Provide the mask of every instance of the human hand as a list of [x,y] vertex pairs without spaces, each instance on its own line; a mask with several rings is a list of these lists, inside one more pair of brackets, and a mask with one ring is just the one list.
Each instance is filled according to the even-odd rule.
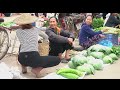
[[101,39],[102,38],[105,38],[106,36],[102,34],[100,34]]
[[109,30],[107,29],[104,29],[100,31],[104,32],[107,32]]
[[73,43],[73,38],[68,38],[68,42],[71,46]]

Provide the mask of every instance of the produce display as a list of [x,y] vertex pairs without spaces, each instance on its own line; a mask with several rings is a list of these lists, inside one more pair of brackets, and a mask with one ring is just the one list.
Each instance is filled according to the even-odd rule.
[[104,46],[97,44],[95,45],[94,45],[90,47],[86,50],[84,50],[73,56],[72,57],[70,61],[68,63],[68,67],[70,68],[63,68],[58,71],[57,70],[57,74],[69,79],[77,79],[82,76],[82,73],[85,72],[86,74],[87,75],[92,74],[94,75],[96,70],[103,70],[104,66],[104,65],[109,64],[109,65],[114,63],[115,61],[119,59],[120,53],[120,46],[113,46],[112,48]]
[[107,27],[101,27],[97,28],[94,28],[94,31],[100,31],[106,29],[108,29],[108,31],[103,33],[106,34],[120,34],[120,29],[119,28]]
[[0,23],[0,26],[9,28],[10,27],[14,25],[14,22],[2,22],[4,23]]

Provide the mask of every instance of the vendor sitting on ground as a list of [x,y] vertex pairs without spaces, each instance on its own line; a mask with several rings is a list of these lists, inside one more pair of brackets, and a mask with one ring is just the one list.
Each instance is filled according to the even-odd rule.
[[[51,17],[49,20],[49,23],[50,27],[46,30],[46,34],[49,36],[50,46],[50,50],[49,55],[54,56],[59,56],[59,57],[62,61],[63,63],[67,63],[70,59],[69,52],[70,54],[70,51],[72,48],[73,43],[74,39],[74,34],[67,31],[68,30],[63,30],[58,27],[57,24],[57,19],[55,17]],[[62,56],[62,55],[65,50],[66,50],[65,56],[64,60]]]
[[102,34],[102,32],[108,31],[106,30],[107,29],[96,32],[94,32],[91,25],[92,23],[92,19],[93,19],[91,15],[88,15],[86,18],[85,22],[82,24],[81,29],[79,33],[79,45],[80,45],[84,48],[82,49],[87,49],[88,48],[100,40],[101,38],[105,38],[105,35]]
[[110,27],[114,27],[120,24],[120,19],[118,17],[118,13],[111,13],[105,25],[106,26]]
[[18,38],[20,42],[20,46],[18,60],[21,65],[22,69],[22,73],[27,73],[27,66],[32,67],[31,71],[37,76],[35,77],[39,77],[39,75],[40,71],[44,68],[55,66],[59,64],[60,62],[60,61],[59,57],[53,56],[40,56],[38,52],[38,41],[39,29],[32,26],[31,24],[37,20],[38,18],[34,16],[30,16],[32,15],[28,13],[24,13],[26,14],[23,14],[19,17],[14,20],[14,21],[18,26],[19,24],[19,29],[18,29],[15,27],[17,29],[16,33]]

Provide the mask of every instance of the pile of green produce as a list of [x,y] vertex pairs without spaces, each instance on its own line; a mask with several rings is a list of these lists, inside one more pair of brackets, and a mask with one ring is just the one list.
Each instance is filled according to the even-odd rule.
[[116,60],[118,60],[118,56],[116,55],[119,54],[115,52],[119,52],[118,49],[116,50],[117,49],[112,49],[114,48],[118,48],[115,46],[112,48],[108,47],[97,44],[95,45],[94,45],[90,47],[86,50],[88,50],[88,55],[91,56],[92,56],[97,59],[101,59],[102,60],[104,64],[111,64]]
[[102,18],[94,18],[92,23],[92,27],[95,29],[101,27],[103,27],[104,21],[104,19]]
[[[68,64],[69,67],[73,69],[75,69],[79,66],[81,66],[85,64],[86,63],[93,65],[93,67],[97,70],[102,70],[103,68],[103,64],[111,64],[116,60],[118,60],[118,56],[120,53],[117,52],[120,52],[120,46],[119,49],[116,50],[115,47],[112,48],[104,46],[97,44],[95,45],[94,45],[90,47],[86,50],[84,50],[77,55],[76,55],[72,57],[70,62]],[[117,46],[116,48],[118,48]]]
[[100,28],[95,28],[94,31],[102,31],[100,30],[108,29],[108,31],[103,33],[108,34],[120,34],[120,29],[111,27],[98,27]]
[[118,56],[116,57],[120,57],[120,46],[113,46],[112,49],[113,51],[112,52]]
[[0,23],[0,26],[9,28],[14,25],[14,22],[2,22],[4,23]]
[[[104,64],[113,64],[120,56],[120,46],[113,46],[112,48],[104,46],[97,44],[95,45],[94,45],[90,47],[86,50],[84,50],[80,52],[76,55],[72,57],[70,61],[68,63],[69,68],[73,69],[71,70],[76,70],[82,72],[86,72],[87,75],[91,74],[95,74],[95,70],[103,70]],[[66,75],[62,74],[58,74],[64,76],[64,77],[66,76],[68,78],[67,76],[72,75],[68,74],[67,75],[65,74]],[[78,78],[79,75],[77,74],[78,76],[72,74],[74,78]]]

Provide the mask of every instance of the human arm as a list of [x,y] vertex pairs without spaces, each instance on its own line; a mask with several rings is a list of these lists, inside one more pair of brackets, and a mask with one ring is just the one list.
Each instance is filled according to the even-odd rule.
[[86,25],[87,26],[83,26],[83,29],[84,31],[92,36],[99,34],[102,34],[102,31],[98,31],[98,32],[93,31],[93,29]]
[[47,31],[46,29],[46,33],[49,37],[49,40],[53,42],[60,43],[68,43],[68,38],[60,35],[55,34],[52,30],[48,29]]
[[66,30],[61,30],[60,34],[63,36],[70,38],[72,38],[74,40],[75,39],[75,35],[72,33]]
[[41,36],[44,40],[45,41],[49,41],[49,39],[47,38],[49,38],[47,34],[44,32],[40,30],[39,31],[39,36]]
[[21,26],[11,26],[10,29],[17,29],[21,28]]

